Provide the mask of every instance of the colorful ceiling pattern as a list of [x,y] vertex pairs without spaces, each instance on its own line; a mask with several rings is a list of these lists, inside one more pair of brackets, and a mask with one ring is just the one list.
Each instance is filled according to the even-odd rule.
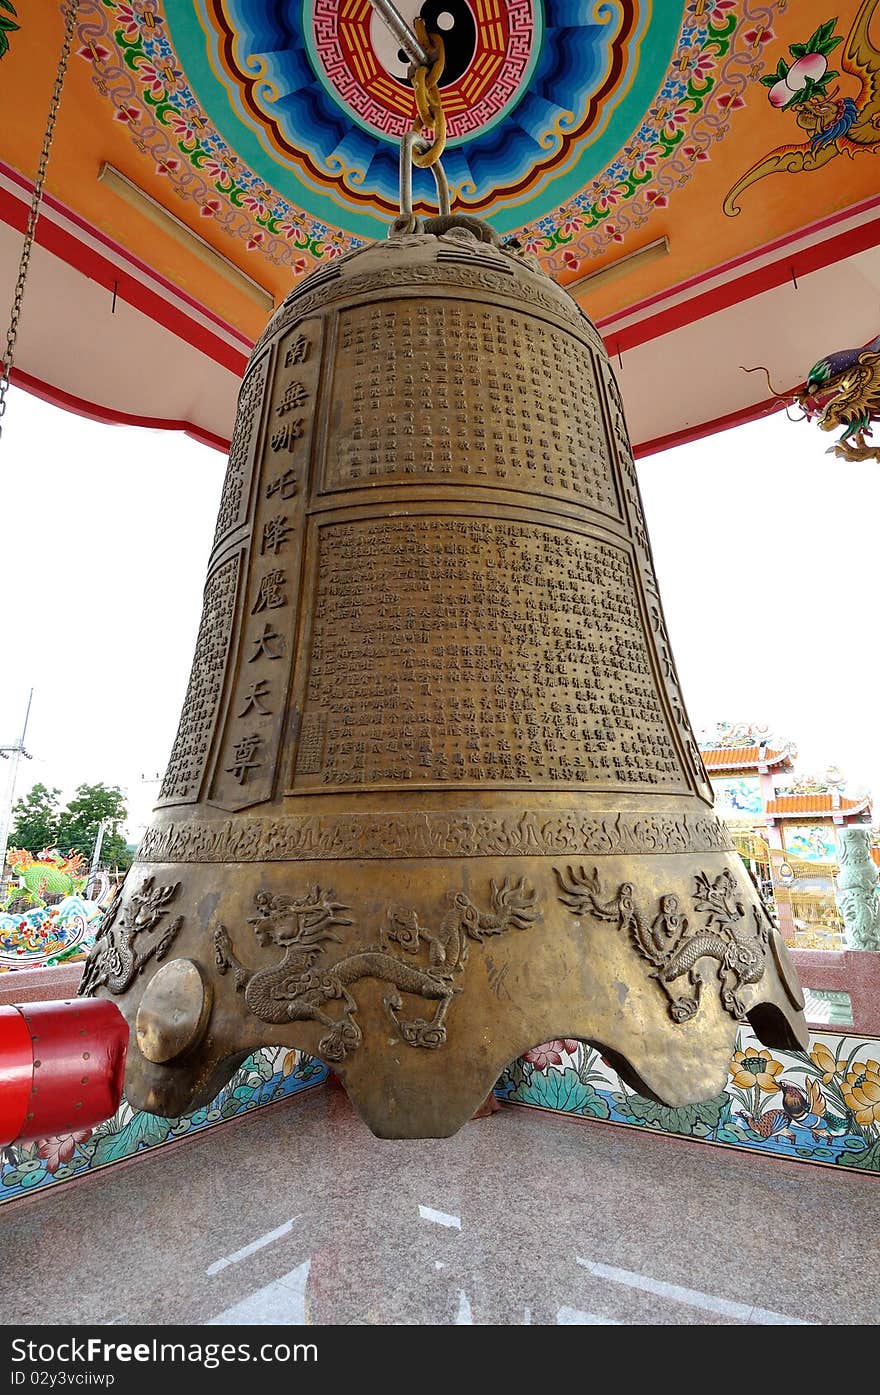
[[[542,174],[556,174],[578,162],[589,139],[603,133],[617,144],[640,114],[641,88],[658,84],[678,28],[678,17],[651,24],[633,0],[607,0],[595,9],[602,22],[580,20],[581,10],[566,0],[472,0],[413,0],[403,0],[407,18],[419,13],[444,36],[449,55],[441,88],[451,131],[444,163],[462,206],[473,212],[529,203]],[[201,72],[200,87],[211,113],[221,122],[224,105],[247,125],[247,156],[267,179],[278,174],[265,166],[265,158],[295,166],[314,190],[327,190],[334,203],[347,210],[350,228],[363,208],[386,220],[398,212],[399,140],[412,123],[414,104],[406,63],[368,0],[304,0],[300,9],[274,0],[197,0],[201,25],[174,12],[173,31],[186,72],[198,70],[207,38],[211,76]],[[429,200],[433,186],[429,173],[421,172],[416,193]],[[652,44],[641,57],[642,41],[650,28]],[[251,132],[263,150],[250,144]]]
[[[459,207],[488,217],[502,234],[516,233],[553,274],[570,274],[663,209],[725,134],[748,84],[762,71],[762,52],[785,0],[668,0],[409,0],[399,4],[407,19],[419,13],[444,35],[449,57],[443,91],[452,135],[443,161]],[[81,0],[78,53],[94,67],[93,81],[178,195],[276,264],[303,273],[317,260],[340,254],[381,233],[397,210],[398,140],[415,107],[404,62],[366,0],[199,0],[174,6],[162,0]],[[415,196],[429,209],[434,188],[428,172],[416,171]]]
[[[450,145],[495,125],[521,93],[534,68],[541,46],[542,14],[540,1],[526,0],[476,0],[473,12],[467,0],[426,0],[419,11],[431,31],[444,34],[445,64],[441,79]],[[368,0],[340,6],[336,0],[305,0],[298,24],[293,25],[288,39],[293,52],[305,45],[318,78],[366,131],[398,141],[412,124],[413,88],[407,77],[409,62]],[[243,17],[237,29],[252,56],[251,63],[266,73],[288,54],[267,53],[255,19],[257,11],[278,8],[270,3],[254,4],[237,2],[235,8]],[[218,23],[223,24],[222,5],[214,3]],[[276,120],[275,111],[267,112],[268,120]]]

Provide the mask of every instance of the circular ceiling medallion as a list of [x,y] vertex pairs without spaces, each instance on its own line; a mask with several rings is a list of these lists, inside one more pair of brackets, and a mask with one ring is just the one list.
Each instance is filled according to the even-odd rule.
[[[529,79],[540,47],[541,11],[535,0],[464,0],[403,0],[397,7],[411,27],[416,16],[423,18],[428,32],[442,36],[446,62],[439,84],[447,117],[448,140],[452,143],[493,127],[521,94]],[[412,125],[414,106],[409,60],[368,0],[351,7],[328,4],[314,9],[310,47],[318,76],[360,125],[388,139],[398,140]]]
[[[679,30],[675,6],[659,20],[646,0],[601,0],[586,7],[571,0],[399,0],[407,21],[421,15],[429,31],[442,33],[448,57],[441,87],[449,134],[444,168],[460,208],[477,213],[533,203],[533,194],[550,178],[578,185],[580,169],[599,166],[632,130],[648,99],[656,93]],[[352,209],[393,216],[398,210],[399,139],[412,124],[416,103],[401,49],[367,0],[195,0],[199,24],[176,9],[172,27],[186,70],[215,124],[269,185],[278,181],[266,159],[295,168],[307,186]],[[417,170],[413,179],[416,203],[430,208],[435,193],[429,172]]]

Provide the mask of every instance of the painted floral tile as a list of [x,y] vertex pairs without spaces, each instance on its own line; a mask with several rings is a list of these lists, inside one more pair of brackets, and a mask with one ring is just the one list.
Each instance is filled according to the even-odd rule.
[[[508,1102],[808,1162],[880,1174],[880,1040],[829,1033],[813,1033],[809,1053],[766,1050],[746,1028],[741,1028],[725,1091],[710,1101],[678,1108],[664,1107],[630,1090],[596,1050],[570,1038],[543,1043],[529,1051],[505,1070],[495,1093]],[[261,1048],[244,1063],[210,1105],[173,1120],[134,1111],[125,1101],[114,1117],[95,1128],[4,1150],[0,1156],[0,1203],[65,1181],[219,1124],[325,1082],[329,1071],[322,1063],[296,1050]]]
[[74,963],[85,959],[93,943],[105,909],[99,903],[72,894],[55,906],[39,905],[23,912],[11,913],[0,907],[0,973],[35,968],[50,968],[56,965]]
[[571,1039],[548,1041],[527,1052],[506,1070],[495,1090],[498,1097],[511,1103],[557,1111],[807,1162],[880,1173],[880,1039],[813,1033],[809,1052],[764,1050],[747,1027],[741,1027],[725,1091],[708,1102],[676,1108],[665,1107],[630,1090],[596,1049]]
[[125,1101],[112,1118],[95,1127],[56,1138],[42,1139],[23,1146],[12,1146],[0,1151],[0,1203],[54,1185],[120,1161],[146,1149],[152,1149],[193,1134],[323,1083],[328,1074],[327,1067],[304,1053],[279,1047],[263,1047],[251,1055],[209,1105],[172,1120],[133,1110]]

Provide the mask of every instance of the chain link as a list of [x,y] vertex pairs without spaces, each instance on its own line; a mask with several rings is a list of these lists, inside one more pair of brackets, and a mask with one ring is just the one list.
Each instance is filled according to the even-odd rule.
[[0,437],[7,404],[6,399],[14,357],[22,304],[42,198],[43,189],[71,48],[77,11],[77,0],[69,0],[66,13],[63,43],[49,107],[49,113],[38,164],[13,300],[0,379]]
[[411,130],[418,135],[422,135],[429,129],[433,131],[433,139],[425,150],[412,149],[412,160],[419,167],[428,168],[439,161],[445,148],[447,131],[446,115],[443,109],[439,86],[445,63],[445,51],[442,36],[434,34],[429,35],[424,20],[418,15],[413,22],[417,37],[424,48],[431,48],[437,55],[429,70],[426,66],[416,67],[413,73],[413,84],[418,112]]
[[[413,152],[421,138],[411,130],[402,137],[400,165],[400,215],[391,226],[389,234],[402,232],[409,233],[416,231],[418,221],[413,213],[412,194],[412,176]],[[441,162],[437,160],[431,166],[437,192],[439,215],[446,218],[451,212],[451,207],[449,187]]]
[[424,20],[418,15],[413,23],[419,44],[434,55],[431,62],[415,66],[411,71],[417,111],[411,128],[402,138],[400,156],[400,214],[389,230],[389,234],[415,231],[419,224],[412,207],[412,167],[430,168],[436,184],[440,216],[450,216],[449,186],[441,164],[441,157],[446,145],[447,127],[439,86],[445,63],[445,51],[442,36],[428,33]]

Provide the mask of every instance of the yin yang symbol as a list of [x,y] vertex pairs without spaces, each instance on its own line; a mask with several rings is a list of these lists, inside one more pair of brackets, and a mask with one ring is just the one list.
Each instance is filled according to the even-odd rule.
[[[455,83],[464,75],[474,58],[477,40],[476,20],[466,0],[399,0],[396,7],[412,29],[415,16],[421,16],[429,33],[438,33],[444,42],[445,52],[444,70],[439,85],[441,89]],[[378,13],[374,12],[371,20],[370,37],[377,58],[388,74],[403,86],[412,86],[408,74],[410,59],[397,43]]]

